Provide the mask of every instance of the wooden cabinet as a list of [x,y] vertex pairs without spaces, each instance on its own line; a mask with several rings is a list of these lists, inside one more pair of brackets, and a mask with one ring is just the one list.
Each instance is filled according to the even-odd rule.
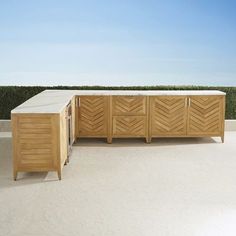
[[220,136],[224,142],[224,117],[225,109],[224,111],[225,96],[197,96],[155,96],[151,98],[150,121],[150,125],[149,129],[150,141],[152,137],[202,137]]
[[148,131],[147,127],[148,123],[147,108],[147,100],[146,96],[112,96],[111,99],[112,112],[111,115],[111,136],[108,142],[111,142],[113,137],[115,138],[126,137],[143,137],[148,138]]
[[[67,106],[59,113],[52,114],[46,113],[29,114],[25,113],[15,113],[11,115],[13,144],[13,176],[16,181],[18,172],[32,172],[53,171],[57,171],[59,180],[61,178],[62,168],[67,161],[68,155],[68,144],[69,136],[68,127]],[[72,108],[72,125],[74,122],[74,111]],[[73,130],[71,130],[72,134]]]
[[[61,179],[61,172],[64,165],[67,161],[71,149],[70,147],[76,138],[85,137],[100,137],[107,138],[107,142],[111,143],[113,138],[120,138],[141,137],[146,139],[146,142],[151,142],[152,137],[205,137],[220,136],[224,142],[224,127],[225,97],[224,93],[204,91],[200,92],[186,91],[181,94],[185,95],[171,95],[174,93],[164,92],[169,95],[157,95],[151,92],[147,93],[155,95],[107,95],[91,95],[87,96],[83,95],[74,96],[73,98],[66,93],[68,105],[66,107],[63,100],[55,91],[46,93],[50,96],[53,93],[55,101],[45,106],[46,99],[39,96],[38,106],[35,113],[34,105],[36,104],[34,98],[31,104],[24,105],[24,114],[21,107],[12,112],[13,157],[14,163],[14,179],[16,179],[18,172],[43,171],[57,171],[59,179]],[[45,109],[46,113],[41,112],[41,108]],[[201,93],[209,95],[195,95]]]
[[79,96],[81,97],[77,97],[78,115],[78,137],[107,137],[108,133],[108,105],[109,97],[107,96]]
[[132,137],[145,137],[147,142],[150,142],[152,137],[191,137],[220,136],[224,141],[224,110],[225,96],[212,95],[208,96],[203,95],[189,96],[175,95],[149,96],[143,96],[136,95],[132,96],[79,96],[79,117],[78,121],[79,133],[78,137],[106,137],[108,142],[111,143],[113,138]]
[[189,136],[215,136],[220,135],[223,140],[224,118],[224,96],[192,96],[188,98],[188,128],[187,128]]
[[150,124],[150,128],[151,136],[160,137],[171,136],[176,135],[174,136],[179,136],[186,135],[187,125],[186,126],[187,114],[187,97],[183,96],[156,96],[151,98],[151,113],[150,117],[151,121]]

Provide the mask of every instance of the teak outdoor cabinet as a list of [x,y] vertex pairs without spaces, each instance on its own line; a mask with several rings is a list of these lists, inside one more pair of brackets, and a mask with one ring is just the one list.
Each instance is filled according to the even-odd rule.
[[224,127],[225,97],[216,95],[192,96],[173,96],[143,96],[137,95],[135,96],[80,96],[77,103],[79,107],[78,121],[79,127],[78,137],[105,137],[110,144],[113,138],[121,138],[142,137],[146,139],[146,142],[151,142],[152,137],[201,137],[220,136],[224,142]]
[[151,106],[150,113],[151,120],[150,125],[150,142],[152,137],[191,137],[220,136],[222,139],[222,143],[224,140],[224,106],[225,100],[224,96],[155,96],[150,99]]
[[32,98],[12,111],[13,155],[13,165],[14,179],[17,179],[17,173],[22,171],[26,172],[35,171],[57,171],[60,180],[63,166],[68,162],[72,143],[77,139],[85,137],[97,137],[106,138],[108,143],[112,143],[112,138],[123,138],[140,137],[149,142],[155,137],[205,137],[218,136],[224,141],[225,94],[219,91],[103,91],[97,91],[47,90]]

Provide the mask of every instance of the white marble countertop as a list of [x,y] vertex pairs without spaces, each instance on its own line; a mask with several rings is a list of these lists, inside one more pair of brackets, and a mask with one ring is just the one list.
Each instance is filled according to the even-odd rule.
[[135,95],[146,96],[154,96],[161,95],[165,96],[172,95],[179,96],[208,95],[225,95],[225,93],[220,91],[214,90],[46,90],[31,98],[11,111],[11,113],[60,113],[63,109],[70,101],[75,95],[92,95],[97,96],[101,95],[105,96],[114,95],[124,95],[131,96]]

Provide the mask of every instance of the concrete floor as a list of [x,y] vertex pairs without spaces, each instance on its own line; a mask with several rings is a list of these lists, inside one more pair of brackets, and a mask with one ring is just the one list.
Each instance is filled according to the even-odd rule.
[[113,145],[105,144],[103,140],[82,140],[74,147],[70,163],[63,169],[63,180],[58,182],[56,173],[37,173],[19,174],[19,179],[16,183],[12,179],[11,138],[6,135],[0,139],[0,236],[9,236],[56,236],[151,236],[236,236],[236,132],[227,132],[224,145],[220,143],[220,139],[155,139],[152,144],[146,144],[141,140],[115,140]]

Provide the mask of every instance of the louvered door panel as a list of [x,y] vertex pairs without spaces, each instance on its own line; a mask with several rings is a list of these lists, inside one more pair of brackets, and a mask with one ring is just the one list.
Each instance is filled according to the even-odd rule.
[[222,131],[223,127],[222,122],[224,122],[223,105],[223,97],[219,96],[194,96],[190,97],[189,107],[188,126],[188,135],[192,135],[194,136],[205,135],[209,136],[214,135],[220,135]]
[[116,137],[143,137],[145,136],[146,126],[146,117],[142,116],[116,116],[114,117],[113,118],[113,136]]
[[55,127],[56,121],[56,116],[44,115],[29,115],[27,116],[18,116],[16,119],[17,127],[16,136],[18,141],[19,141],[16,147],[17,164],[18,170],[26,170],[28,169],[32,171],[43,170],[54,170],[57,166],[57,142],[56,137],[58,132]]
[[113,115],[145,115],[146,113],[146,97],[144,96],[113,96],[112,101],[113,101],[112,103]]
[[106,96],[82,96],[78,99],[80,99],[79,104],[79,121],[78,125],[79,129],[79,136],[82,137],[106,137],[108,132],[108,97]]
[[183,96],[157,96],[151,98],[151,132],[152,136],[160,137],[163,136],[179,136],[186,135],[186,128],[187,106],[187,98]]

